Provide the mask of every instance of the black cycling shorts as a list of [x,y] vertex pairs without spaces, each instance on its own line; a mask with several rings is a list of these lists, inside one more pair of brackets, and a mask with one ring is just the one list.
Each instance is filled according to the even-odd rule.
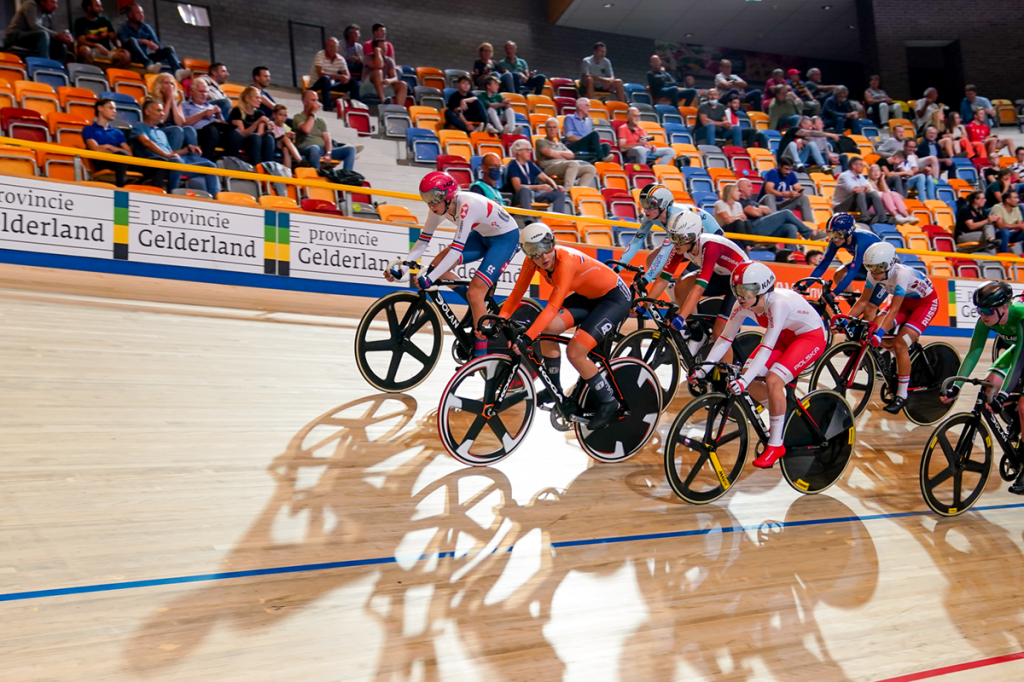
[[[577,331],[573,338],[587,346],[589,351],[598,345],[626,319],[631,307],[632,297],[626,284],[619,278],[618,285],[599,298],[593,299],[574,293],[566,297],[558,314],[568,326],[577,326]],[[566,319],[566,315],[571,316],[571,321]]]

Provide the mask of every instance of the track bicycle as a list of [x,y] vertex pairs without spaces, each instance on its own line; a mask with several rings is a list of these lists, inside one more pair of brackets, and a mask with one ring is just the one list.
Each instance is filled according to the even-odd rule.
[[[491,465],[505,459],[524,442],[538,408],[550,410],[552,425],[559,431],[574,430],[582,449],[598,462],[621,462],[638,452],[653,436],[662,408],[662,393],[655,372],[640,360],[629,357],[607,360],[607,342],[587,354],[608,376],[620,408],[607,426],[592,432],[587,426],[599,403],[585,381],[579,380],[567,395],[558,390],[533,349],[538,345],[527,346],[522,338],[527,328],[526,324],[494,315],[483,315],[480,321],[484,333],[492,337],[502,334],[520,348],[520,353],[487,355],[470,361],[458,370],[442,393],[437,418],[440,439],[448,453],[462,463],[474,466]],[[536,375],[554,398],[552,407],[538,406],[532,375]],[[567,345],[571,338],[544,334],[536,339]]]
[[[921,460],[919,479],[922,494],[928,507],[942,516],[956,516],[970,509],[977,501],[985,488],[991,468],[993,449],[991,433],[1002,452],[999,468],[1000,475],[1006,482],[1015,480],[1024,464],[1024,459],[1017,449],[1022,429],[1016,405],[1022,395],[1019,391],[1009,395],[1000,414],[1008,426],[1004,427],[998,416],[988,408],[985,390],[980,390],[971,411],[954,414],[936,427],[926,443]],[[941,391],[946,392],[956,380],[986,388],[992,388],[992,383],[986,380],[953,375],[943,382]]]
[[[665,469],[670,486],[679,497],[693,504],[706,504],[718,499],[731,489],[739,477],[747,458],[751,425],[758,439],[754,449],[757,457],[765,450],[769,434],[759,414],[759,405],[746,391],[734,396],[727,388],[728,382],[740,375],[737,366],[715,362],[706,380],[711,392],[690,402],[679,414],[670,429],[664,452]],[[855,440],[854,415],[846,402],[837,392],[826,390],[813,391],[796,400],[793,383],[786,386],[787,418],[783,437],[786,453],[779,461],[783,476],[792,488],[804,494],[814,494],[826,490],[842,476],[850,461]]]
[[[819,359],[810,378],[809,390],[823,388],[836,391],[849,401],[856,417],[860,417],[866,409],[872,398],[876,377],[881,379],[880,398],[887,405],[895,398],[898,384],[895,356],[885,349],[873,347],[868,342],[878,327],[870,321],[837,314],[832,321],[833,327],[845,320],[847,341],[837,344],[826,350]],[[920,425],[929,425],[944,417],[952,408],[952,404],[945,404],[940,399],[941,384],[948,377],[956,373],[960,365],[960,356],[950,344],[943,342],[933,342],[923,346],[917,342],[910,348],[911,368],[908,398],[903,412],[911,422]]]
[[[472,358],[476,339],[473,329],[472,311],[468,309],[461,319],[443,298],[440,287],[468,287],[470,280],[439,279],[427,290],[401,290],[385,295],[372,304],[363,315],[357,329],[354,348],[357,365],[364,379],[380,392],[394,393],[408,391],[422,383],[432,372],[440,357],[442,338],[442,319],[455,337],[451,351],[457,364],[463,364]],[[523,298],[522,302],[512,317],[523,322],[534,320],[543,307],[532,298]],[[497,314],[501,307],[493,297],[494,287],[490,287],[486,297],[488,312]],[[407,268],[411,280],[419,270],[419,263],[404,260],[401,265]],[[389,268],[400,264],[396,261],[389,264]],[[385,323],[388,329],[380,329]]]

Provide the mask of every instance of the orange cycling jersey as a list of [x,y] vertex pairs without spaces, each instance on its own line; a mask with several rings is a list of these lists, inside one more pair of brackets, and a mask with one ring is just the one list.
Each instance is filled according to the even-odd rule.
[[526,259],[513,291],[505,301],[500,312],[502,317],[509,318],[519,305],[535,273],[538,272],[552,288],[547,305],[526,333],[533,340],[553,321],[566,296],[574,292],[591,300],[602,297],[618,285],[619,277],[612,269],[595,259],[572,248],[561,246],[555,246],[556,258],[553,272],[548,272],[537,267],[531,259]]

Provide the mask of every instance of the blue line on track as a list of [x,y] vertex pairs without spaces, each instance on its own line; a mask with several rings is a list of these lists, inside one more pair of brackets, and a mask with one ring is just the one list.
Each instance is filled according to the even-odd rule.
[[[224,572],[167,578],[81,586],[0,594],[0,602],[20,601],[48,597],[116,591],[149,587],[304,572],[320,571],[397,563],[397,557],[377,558],[298,565],[239,571]],[[708,535],[714,532],[731,533],[757,530],[761,526],[731,526],[720,528],[712,527],[692,530],[557,542],[551,544],[553,549],[562,548]],[[869,521],[932,515],[932,511],[918,511],[862,516],[850,516],[777,523],[782,528]],[[974,507],[969,512],[1024,508],[1024,503]],[[454,558],[454,552],[443,552],[438,555],[439,559]],[[434,555],[422,555],[417,560],[426,560]],[[512,551],[511,546],[503,551]]]

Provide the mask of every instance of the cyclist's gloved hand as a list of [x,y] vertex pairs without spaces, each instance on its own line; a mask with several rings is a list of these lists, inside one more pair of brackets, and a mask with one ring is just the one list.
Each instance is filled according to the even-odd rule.
[[514,342],[521,356],[528,358],[535,364],[540,364],[540,360],[536,356],[534,352],[533,340],[525,334],[517,336]]
[[685,319],[678,315],[675,315],[671,321],[672,326],[679,331],[681,337],[684,341],[689,340],[690,334],[688,326]]
[[802,295],[808,292],[809,284],[805,282],[801,282],[793,285],[793,290]]
[[882,339],[885,334],[885,331],[879,327],[872,335],[869,340],[870,345],[874,348],[880,347]]
[[954,401],[958,398],[961,388],[961,387],[954,384],[943,394],[943,397],[950,401]]
[[999,413],[1003,408],[1004,403],[1009,399],[1009,394],[1004,391],[1000,391],[991,399],[990,406],[991,410],[996,413]]
[[396,280],[400,280],[404,277],[405,273],[404,269],[400,265],[396,265],[388,269],[389,274]]
[[696,383],[707,377],[707,373],[702,367],[698,367],[689,374],[688,381],[691,383]]
[[426,290],[432,286],[432,281],[428,276],[421,275],[416,278],[416,283],[417,287],[421,290]]
[[735,395],[739,395],[743,393],[747,387],[746,382],[741,378],[737,378],[739,379],[731,380],[728,384],[728,389]]
[[840,317],[842,318],[837,318],[832,321],[833,330],[836,332],[843,333],[845,334],[849,328],[849,319],[844,317]]

